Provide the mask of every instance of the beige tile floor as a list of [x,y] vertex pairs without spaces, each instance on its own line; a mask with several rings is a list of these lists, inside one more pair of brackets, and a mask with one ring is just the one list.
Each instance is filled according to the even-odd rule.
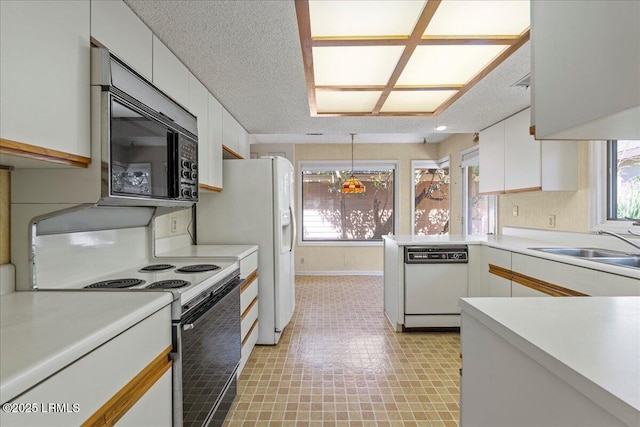
[[398,333],[393,331],[383,314],[383,281],[381,276],[296,276],[296,311],[278,346],[256,346],[240,378],[239,393],[224,426],[358,427],[407,426],[457,427],[459,416],[459,388],[460,348],[458,332],[424,332]]

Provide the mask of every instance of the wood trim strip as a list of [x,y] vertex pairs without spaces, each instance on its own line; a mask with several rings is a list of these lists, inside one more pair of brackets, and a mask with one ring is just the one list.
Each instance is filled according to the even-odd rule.
[[222,188],[213,186],[207,184],[199,183],[198,186],[201,189],[217,192],[222,192],[223,190]]
[[303,60],[303,64],[307,91],[310,114],[312,116],[317,115],[317,107],[315,87],[315,80],[313,63],[312,44],[309,7],[308,0],[295,0],[296,15],[297,19]]
[[[380,85],[362,86],[349,86],[341,85],[343,86],[331,85],[320,85],[315,87],[317,91],[347,91],[351,92],[368,91],[381,91],[387,87]],[[392,89],[393,92],[412,91],[428,91],[451,90],[459,90],[465,86],[463,85],[438,85],[410,86],[405,85],[401,86],[396,86]]]
[[244,159],[244,157],[239,154],[228,147],[224,145],[221,147],[223,148],[223,152],[225,152],[234,157],[238,159]]
[[489,195],[503,195],[507,193],[504,191],[492,191],[490,192],[484,192],[478,193],[482,196]]
[[243,339],[241,343],[242,346],[244,346],[248,339],[251,335],[258,323],[258,319],[256,318],[251,327],[244,338]]
[[378,115],[391,92],[405,68],[423,35],[426,28],[440,5],[441,0],[429,0],[423,9],[411,34],[406,42],[405,47],[384,89],[371,113],[374,116]]
[[251,303],[249,305],[241,315],[241,320],[244,320],[245,316],[246,317],[253,307],[258,301],[258,296],[255,296]]
[[537,187],[532,187],[515,189],[507,190],[506,189],[505,194],[510,194],[528,192],[537,191],[541,191],[543,187],[539,186]]
[[6,139],[0,137],[0,154],[10,155],[61,164],[78,167],[87,168],[91,162],[91,158],[76,155],[60,151],[45,148]]
[[529,127],[529,134],[533,136],[535,136],[535,127],[536,129],[535,125],[533,125]]
[[249,274],[245,280],[245,281],[241,287],[240,291],[241,293],[243,292],[257,279],[258,275],[258,271],[254,270],[253,272]]
[[433,114],[438,115],[445,111],[452,104],[461,97],[499,65],[503,62],[529,40],[530,36],[530,30],[526,30],[518,39],[518,41],[505,50],[488,65],[477,74],[460,90],[452,96],[444,103],[439,106]]
[[[351,47],[370,46],[406,46],[410,37],[402,36],[376,37],[369,37],[365,36],[357,37],[311,37],[311,47],[343,47],[347,46]],[[419,38],[415,42],[417,46],[424,45],[512,45],[518,42],[519,36],[472,36],[462,37],[430,36],[423,36],[424,28]]]
[[132,408],[145,393],[164,375],[166,371],[172,367],[172,362],[168,357],[173,346],[169,346],[118,392],[87,420],[82,425],[82,427],[95,426],[113,426],[128,410]]
[[489,264],[489,270],[488,268],[489,273],[493,274],[502,278],[504,278],[508,280],[512,280],[512,271],[508,269],[494,265],[495,264]]
[[589,296],[589,295],[554,284],[526,275],[501,267],[497,266],[493,264],[489,264],[489,273],[510,280],[519,284],[555,297],[578,296]]
[[555,297],[576,296],[589,296],[589,295],[563,287],[528,276],[514,272],[512,281],[519,284],[544,293]]

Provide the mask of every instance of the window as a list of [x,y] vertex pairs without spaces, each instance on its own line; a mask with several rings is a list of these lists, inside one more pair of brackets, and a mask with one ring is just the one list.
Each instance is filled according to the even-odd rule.
[[413,202],[412,211],[412,235],[421,235],[449,234],[450,224],[450,205],[449,188],[450,184],[449,163],[448,158],[438,162],[434,161],[412,161],[412,168],[414,181],[412,189],[412,198]]
[[607,148],[607,220],[622,220],[630,218],[640,218],[640,141],[620,140],[608,141]]
[[462,176],[463,211],[461,219],[463,234],[468,235],[483,235],[495,233],[496,217],[496,196],[480,195],[479,188],[480,177],[479,156],[479,150],[477,146],[462,152],[461,166]]
[[344,194],[340,192],[342,182],[349,177],[351,164],[347,162],[300,162],[301,178],[301,190],[300,194],[302,242],[381,242],[383,235],[395,232],[395,206],[396,164],[392,162],[356,162],[353,175],[366,186],[366,192],[362,194]]

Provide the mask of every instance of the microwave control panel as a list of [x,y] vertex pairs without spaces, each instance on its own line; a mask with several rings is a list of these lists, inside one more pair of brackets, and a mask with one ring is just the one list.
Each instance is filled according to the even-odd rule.
[[178,189],[179,193],[175,195],[179,200],[198,201],[198,176],[197,153],[197,142],[184,138],[180,137],[178,141],[178,157],[179,161],[178,174],[178,180],[179,184]]

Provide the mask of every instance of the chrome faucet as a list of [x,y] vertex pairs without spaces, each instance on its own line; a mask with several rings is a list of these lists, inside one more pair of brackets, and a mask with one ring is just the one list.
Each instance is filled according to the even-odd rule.
[[[600,235],[606,234],[617,238],[627,243],[640,250],[640,244],[638,244],[616,233],[603,230],[598,230],[596,233]],[[628,230],[630,234],[635,235],[639,235],[629,230]]]

